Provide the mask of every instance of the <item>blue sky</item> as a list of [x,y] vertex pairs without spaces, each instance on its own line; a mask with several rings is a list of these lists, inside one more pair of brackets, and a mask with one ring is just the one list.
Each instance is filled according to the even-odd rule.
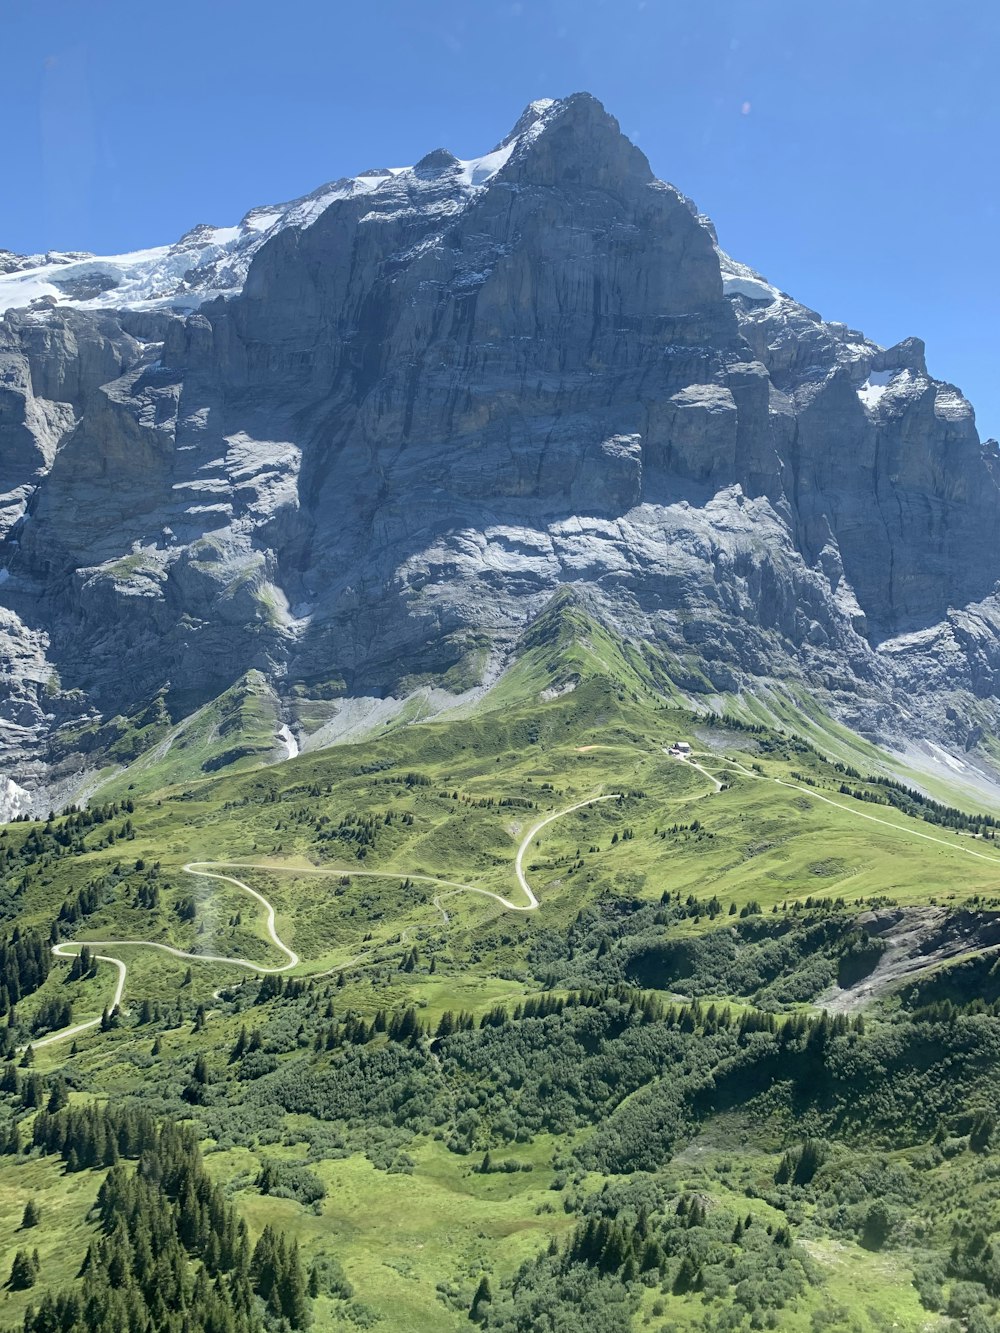
[[716,220],[722,246],[829,319],[841,319],[886,344],[913,333],[926,339],[931,372],[960,384],[976,406],[981,434],[1000,434],[996,240],[1000,218],[1000,79],[1000,6],[978,0],[625,0],[366,0],[170,0],[0,0],[6,119],[0,247],[31,252],[52,248],[113,252],[173,240],[197,221],[231,224],[252,205],[296,197],[324,181],[379,165],[405,165],[440,145],[468,157],[493,147],[529,100],[586,89],[599,97],[648,156],[656,173],[681,188]]

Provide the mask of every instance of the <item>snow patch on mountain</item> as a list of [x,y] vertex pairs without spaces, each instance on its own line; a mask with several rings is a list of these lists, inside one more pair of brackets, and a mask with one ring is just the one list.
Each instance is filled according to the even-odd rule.
[[867,408],[871,410],[877,406],[897,372],[893,371],[871,371],[864,384],[857,389],[858,396]]
[[334,202],[393,189],[408,206],[412,194],[430,186],[439,190],[442,176],[456,196],[437,205],[457,209],[470,193],[486,184],[504,167],[520,140],[537,132],[541,120],[554,103],[542,99],[528,109],[536,119],[521,132],[483,156],[461,161],[446,154],[447,164],[428,181],[418,167],[378,168],[322,186],[308,195],[286,203],[253,208],[236,226],[197,225],[175,243],[112,255],[96,255],[83,252],[50,252],[44,255],[22,256],[0,250],[0,311],[25,308],[42,310],[54,305],[71,305],[82,310],[167,308],[186,314],[211,299],[241,292],[253,257],[269,238],[288,227],[307,228]]
[[291,759],[296,757],[300,753],[300,748],[296,737],[287,724],[283,724],[278,731],[278,737],[285,749],[285,755],[286,759]]
[[515,146],[515,141],[481,157],[465,161],[459,160],[460,178],[463,184],[473,187],[486,183],[507,163]]
[[389,169],[331,183],[288,203],[252,209],[237,226],[220,227],[198,224],[175,243],[109,256],[74,253],[69,255],[52,252],[0,273],[0,310],[68,304],[84,310],[168,308],[186,312],[215,297],[241,291],[253,256],[271,236],[287,227],[307,227],[334,201],[374,192],[395,176]]
[[771,304],[781,299],[781,292],[752,268],[735,260],[716,246],[722,273],[724,294],[728,296],[741,296],[753,301]]
[[0,777],[0,822],[9,822],[19,815],[30,813],[33,805],[33,799],[31,794],[11,779],[6,777]]

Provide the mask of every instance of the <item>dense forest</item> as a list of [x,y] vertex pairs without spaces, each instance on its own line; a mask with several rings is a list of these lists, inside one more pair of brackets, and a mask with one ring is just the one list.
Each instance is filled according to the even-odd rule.
[[[221,1188],[208,1178],[192,1127],[158,1122],[147,1112],[131,1108],[89,1107],[40,1112],[34,1119],[31,1142],[42,1154],[57,1154],[71,1172],[109,1168],[97,1192],[95,1207],[101,1233],[83,1258],[81,1289],[45,1297],[37,1309],[29,1309],[23,1324],[24,1333],[118,1333],[125,1328],[136,1333],[255,1333],[271,1326],[304,1330],[311,1321],[306,1278],[294,1243],[267,1227],[251,1252],[245,1226]],[[34,1285],[36,1275],[19,1251],[10,1285]]]
[[[384,1169],[407,1170],[407,1147],[424,1134],[438,1134],[480,1174],[521,1170],[516,1149],[539,1134],[570,1136],[559,1170],[580,1221],[566,1241],[478,1294],[471,1313],[486,1328],[513,1330],[578,1310],[588,1331],[627,1328],[642,1287],[659,1282],[672,1292],[729,1292],[732,1307],[777,1327],[772,1317],[818,1277],[796,1240],[794,1199],[808,1195],[827,1211],[828,1226],[863,1245],[884,1246],[920,1184],[875,1176],[848,1210],[824,1202],[837,1187],[828,1167],[844,1150],[830,1144],[943,1145],[961,1135],[981,1157],[992,1152],[995,1118],[988,1110],[1000,1095],[1000,1020],[979,1005],[917,1008],[889,1023],[671,1000],[626,983],[539,995],[481,1016],[446,1011],[431,1030],[412,1007],[365,1016],[336,1008],[336,987],[267,981],[241,986],[239,1002],[254,1019],[222,1059],[201,1057],[162,1081],[176,1093],[139,1092],[125,1106],[68,1105],[66,1084],[8,1064],[1,1087],[13,1136],[6,1151],[56,1155],[68,1172],[107,1172],[94,1198],[101,1233],[88,1250],[79,1289],[45,1297],[25,1329],[258,1329],[275,1320],[301,1329],[310,1319],[310,1279],[294,1247],[272,1228],[251,1249],[243,1222],[203,1167],[197,1138],[253,1143],[290,1112],[316,1128],[302,1130],[317,1162],[331,1149],[330,1129]],[[712,1118],[740,1106],[783,1123],[792,1142],[774,1173],[771,1195],[789,1219],[778,1227],[674,1193],[654,1176]],[[261,1193],[316,1206],[325,1190],[310,1168],[265,1161],[255,1184]],[[992,1248],[958,1232],[947,1265],[989,1296],[1000,1294]],[[579,1193],[579,1184],[593,1171],[617,1181],[595,1196]],[[31,1252],[23,1251],[11,1282],[33,1283]]]

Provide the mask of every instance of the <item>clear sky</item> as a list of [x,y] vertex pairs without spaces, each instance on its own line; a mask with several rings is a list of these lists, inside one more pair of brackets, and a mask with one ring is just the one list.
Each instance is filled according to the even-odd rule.
[[927,341],[930,371],[961,386],[976,405],[981,434],[1000,434],[997,232],[1000,221],[1000,5],[991,0],[577,0],[169,0],[0,0],[0,69],[5,97],[0,246],[23,252],[73,248],[107,253],[171,241],[200,220],[229,225],[251,206],[295,197],[330,179],[380,165],[407,165],[437,146],[471,157],[495,145],[530,99],[586,90],[599,97],[648,156],[656,173],[688,193],[715,220],[723,247],[829,319],[841,319],[887,345],[913,333]]

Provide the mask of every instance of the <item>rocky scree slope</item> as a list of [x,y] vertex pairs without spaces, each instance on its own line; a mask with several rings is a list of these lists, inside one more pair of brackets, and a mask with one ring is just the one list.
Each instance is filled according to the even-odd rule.
[[[0,769],[30,788],[83,765],[59,745],[68,724],[137,710],[167,684],[175,717],[220,693],[250,669],[263,673],[279,699],[404,695],[420,681],[460,687],[491,679],[559,588],[619,634],[655,645],[680,688],[699,694],[802,687],[848,724],[882,740],[918,738],[969,751],[997,726],[1000,655],[998,448],[977,438],[973,410],[956,388],[929,377],[917,338],[884,350],[845,325],[828,323],[719,250],[712,224],[651,168],[597,101],[585,94],[531,105],[495,151],[469,163],[440,148],[411,168],[372,173],[316,191],[308,208],[263,211],[268,226],[216,229],[195,270],[128,274],[114,285],[65,284],[4,315],[0,336]],[[9,300],[19,273],[45,285],[73,264],[8,258],[0,295]]]

